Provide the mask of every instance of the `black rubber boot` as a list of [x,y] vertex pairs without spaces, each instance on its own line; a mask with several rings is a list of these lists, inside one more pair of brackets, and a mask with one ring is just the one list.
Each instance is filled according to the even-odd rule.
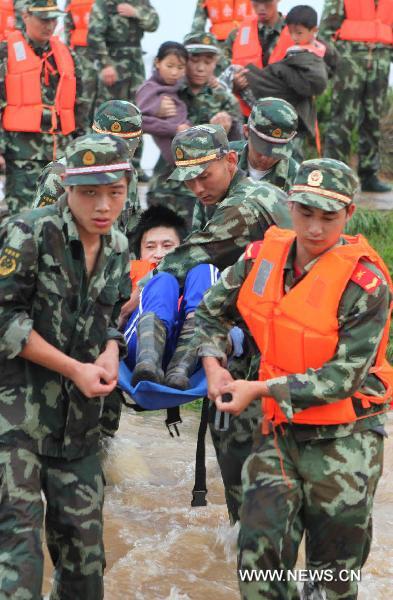
[[165,384],[170,387],[182,390],[189,389],[189,378],[194,371],[198,360],[196,348],[192,346],[191,342],[195,329],[195,318],[193,316],[185,320],[177,342],[176,349],[166,370],[165,379]]
[[368,192],[381,193],[386,193],[391,191],[392,187],[388,184],[380,180],[377,175],[374,173],[369,175],[361,177],[361,185],[362,191]]
[[152,312],[147,312],[141,316],[138,324],[137,331],[138,338],[136,356],[136,364],[134,369],[131,383],[134,387],[139,381],[150,381],[161,384],[164,380],[164,374],[162,368],[162,361],[166,343],[166,330],[164,325],[160,319]]

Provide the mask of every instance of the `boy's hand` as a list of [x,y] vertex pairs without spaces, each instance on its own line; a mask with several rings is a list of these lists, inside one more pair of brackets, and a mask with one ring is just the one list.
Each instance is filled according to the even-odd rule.
[[118,79],[118,75],[116,70],[112,65],[108,65],[101,70],[100,76],[104,84],[108,86],[112,86]]
[[244,68],[234,73],[233,78],[233,85],[234,91],[240,91],[247,88],[249,84],[247,80],[246,75],[248,73],[248,69]]
[[137,16],[137,12],[135,8],[131,4],[124,2],[123,3],[119,3],[116,8],[119,15],[125,17],[131,18],[135,18]]
[[215,115],[215,116],[211,118],[210,123],[212,124],[216,124],[221,125],[225,130],[227,134],[231,128],[232,124],[232,117],[225,111],[220,111],[220,112]]

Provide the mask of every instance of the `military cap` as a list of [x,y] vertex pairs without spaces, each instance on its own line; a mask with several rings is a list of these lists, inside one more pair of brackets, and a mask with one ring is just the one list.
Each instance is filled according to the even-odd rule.
[[123,139],[106,134],[106,135],[93,133],[79,137],[72,142],[66,149],[65,155],[66,165],[63,183],[67,186],[70,185],[94,185],[114,183],[123,177],[127,171],[132,171],[128,145]]
[[352,169],[344,163],[338,160],[326,158],[303,161],[300,166],[296,176],[294,182],[289,191],[290,200],[327,211],[336,212],[351,204],[358,187],[358,180]]
[[27,0],[25,7],[28,12],[37,17],[43,20],[58,18],[64,12],[58,6],[55,0]]
[[136,149],[140,141],[142,134],[142,115],[139,109],[135,105],[128,101],[124,100],[110,100],[101,104],[95,111],[92,128],[96,133],[109,134],[120,137],[126,140],[131,151]]
[[179,181],[183,181],[195,178],[203,172],[209,165],[213,161],[222,157],[229,152],[229,142],[224,128],[219,125],[205,124],[195,126],[179,133],[175,136],[172,142],[172,154],[177,168],[172,173],[168,178]]
[[192,54],[211,53],[216,54],[220,53],[220,51],[217,38],[212,34],[208,32],[200,32],[198,33],[191,33],[185,36],[183,43],[189,53]]
[[248,120],[249,136],[253,146],[258,153],[280,159],[290,157],[292,153],[292,141],[297,132],[298,118],[297,113],[290,103],[281,99],[271,97],[267,97],[257,101],[254,105]]

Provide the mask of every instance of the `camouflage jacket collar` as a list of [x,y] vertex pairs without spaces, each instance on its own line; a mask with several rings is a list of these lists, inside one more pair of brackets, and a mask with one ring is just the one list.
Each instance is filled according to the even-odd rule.
[[262,23],[258,23],[258,28],[260,32],[264,32],[268,33],[274,31],[280,34],[285,25],[285,16],[281,13],[279,13],[279,18],[276,23],[272,26],[266,25]]
[[[281,188],[283,188],[286,181],[288,177],[289,165],[289,160],[281,159],[271,168],[265,178],[262,179],[274,184]],[[248,175],[249,170],[248,167],[248,143],[246,142],[242,151],[239,158],[238,166]]]

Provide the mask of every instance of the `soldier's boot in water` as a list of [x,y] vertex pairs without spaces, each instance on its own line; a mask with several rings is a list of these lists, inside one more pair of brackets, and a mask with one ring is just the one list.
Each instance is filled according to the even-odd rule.
[[162,368],[162,361],[166,343],[166,329],[162,321],[152,312],[143,313],[138,323],[137,332],[138,337],[136,355],[136,362],[131,382],[134,387],[139,382],[145,380],[157,383],[163,383],[164,379],[164,374]]
[[196,367],[198,360],[197,351],[196,347],[191,344],[191,340],[195,330],[195,317],[193,316],[185,320],[178,339],[175,351],[166,370],[165,381],[166,385],[173,388],[184,390],[189,387],[189,379]]

